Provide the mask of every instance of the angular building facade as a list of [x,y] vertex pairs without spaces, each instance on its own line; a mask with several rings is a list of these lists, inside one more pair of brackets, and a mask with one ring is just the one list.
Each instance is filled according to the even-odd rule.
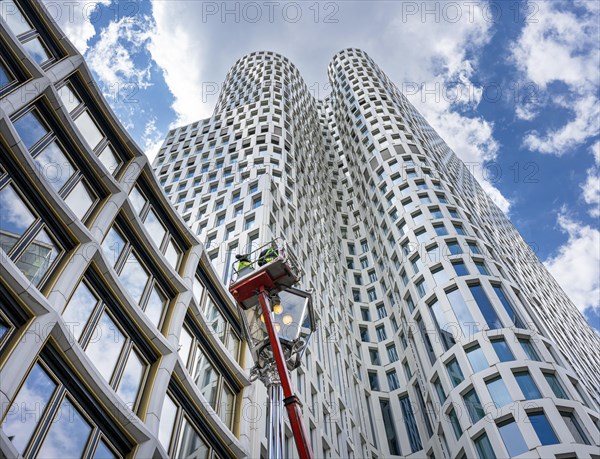
[[[600,340],[501,211],[491,201],[469,171],[366,53],[353,48],[338,53],[327,68],[332,91],[323,101],[313,98],[295,66],[281,55],[257,51],[238,60],[226,76],[213,117],[171,130],[153,165],[162,187],[189,227],[204,242],[207,253],[225,285],[231,279],[233,258],[280,236],[292,246],[304,269],[302,288],[311,290],[320,327],[293,382],[304,404],[306,421],[316,457],[506,458],[516,456],[546,458],[599,458]],[[264,455],[264,422],[246,418],[251,458]],[[255,405],[265,398],[264,389],[255,384],[246,392]],[[296,455],[287,430],[285,458]]]
[[0,10],[0,257],[0,457],[13,458],[160,458],[175,457],[216,458],[247,457],[247,448],[239,431],[244,386],[250,385],[243,367],[244,350],[239,319],[229,294],[219,281],[199,240],[193,235],[164,196],[147,159],[113,115],[94,82],[82,57],[53,23],[43,6],[35,1],[2,1]]

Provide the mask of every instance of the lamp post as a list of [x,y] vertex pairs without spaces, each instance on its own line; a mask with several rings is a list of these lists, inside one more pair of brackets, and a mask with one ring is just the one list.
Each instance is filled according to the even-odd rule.
[[[230,291],[237,301],[244,327],[245,338],[248,343],[255,365],[251,371],[251,377],[260,379],[269,391],[269,416],[268,453],[270,459],[280,459],[282,454],[283,422],[282,401],[286,408],[298,451],[301,459],[312,459],[313,455],[307,435],[303,424],[300,401],[293,391],[289,373],[299,367],[310,337],[315,329],[314,313],[310,293],[293,287],[299,281],[299,271],[293,257],[282,247],[278,247],[275,258],[255,269],[248,270],[246,265],[244,275],[231,283]],[[244,256],[244,260],[252,260],[251,254]]]

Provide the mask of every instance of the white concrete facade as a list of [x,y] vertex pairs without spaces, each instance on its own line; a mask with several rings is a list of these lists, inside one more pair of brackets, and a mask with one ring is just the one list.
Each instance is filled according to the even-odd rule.
[[[239,59],[226,76],[213,117],[171,130],[153,165],[162,187],[185,221],[201,239],[223,282],[228,283],[232,258],[275,237],[283,237],[303,262],[305,274],[301,288],[312,288],[320,327],[307,353],[305,364],[292,378],[305,407],[305,416],[316,457],[504,458],[509,456],[598,458],[599,433],[600,340],[501,211],[492,202],[458,158],[364,51],[350,48],[335,55],[328,68],[332,92],[325,100],[314,100],[296,68],[286,58],[270,52],[256,52]],[[263,417],[240,428],[249,434],[252,458],[265,453]],[[265,400],[264,389],[256,382],[249,400]],[[295,457],[293,442],[287,439],[285,457]]]

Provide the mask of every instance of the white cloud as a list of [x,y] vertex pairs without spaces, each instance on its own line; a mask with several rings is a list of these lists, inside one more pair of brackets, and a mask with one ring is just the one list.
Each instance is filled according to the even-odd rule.
[[111,0],[88,1],[84,2],[68,0],[42,0],[51,16],[80,53],[85,54],[88,48],[88,41],[95,36],[96,32],[94,25],[98,10],[98,6],[102,5],[107,6],[111,4]]
[[[597,66],[600,59],[600,50],[597,45],[599,30],[597,8],[590,4],[596,2],[578,2],[579,11],[568,11],[569,3],[557,1],[555,2],[535,2],[537,10],[532,20],[526,24],[519,38],[511,47],[512,57],[517,67],[528,80],[538,87],[538,96],[516,107],[516,114],[519,119],[531,120],[541,112],[544,106],[552,105],[568,109],[571,113],[571,119],[561,126],[542,133],[535,131],[526,136],[524,143],[529,149],[559,156],[579,146],[598,133],[600,112],[597,95],[598,91],[598,71]],[[548,88],[553,83],[560,83],[569,96],[557,97],[556,88]]]
[[524,140],[524,145],[531,150],[560,156],[585,142],[588,139],[596,135],[599,131],[598,125],[600,118],[600,103],[595,95],[593,93],[576,98],[572,105],[571,109],[574,114],[574,118],[559,128],[540,134],[536,131],[527,135]]
[[127,91],[131,88],[138,89],[143,89],[150,86],[150,64],[144,67],[137,66],[134,58],[137,53],[144,52],[146,44],[150,38],[149,30],[151,23],[146,16],[140,17],[123,17],[116,21],[112,21],[101,31],[99,40],[86,52],[86,61],[104,85],[104,96],[110,98],[120,97],[120,91]]
[[589,308],[600,310],[600,231],[596,228],[577,222],[567,216],[563,210],[558,217],[558,223],[562,231],[569,235],[566,243],[560,247],[555,255],[548,258],[544,263],[563,289],[581,312]]
[[152,117],[145,125],[144,132],[142,138],[143,146],[145,154],[147,155],[150,162],[152,162],[156,156],[164,140],[165,135],[156,126],[156,118]]
[[583,193],[583,200],[592,207],[587,212],[593,217],[600,217],[600,141],[598,141],[590,147],[595,159],[595,164],[587,170],[587,177],[585,182],[581,186]]
[[[155,26],[151,34],[148,48],[154,61],[162,70],[165,81],[175,99],[172,106],[177,115],[177,119],[171,124],[175,126],[187,124],[211,115],[203,101],[203,84],[205,80],[204,70],[208,59],[203,52],[203,42],[198,24],[200,12],[194,9],[190,2],[167,2],[160,0],[154,0],[152,4],[153,18]],[[186,18],[193,18],[195,14],[195,21],[186,21]],[[219,52],[216,47],[213,52]]]

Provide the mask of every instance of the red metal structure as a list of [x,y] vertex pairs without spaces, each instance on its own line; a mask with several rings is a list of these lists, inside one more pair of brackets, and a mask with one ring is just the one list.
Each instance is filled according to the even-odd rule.
[[[263,324],[267,335],[263,339],[249,336],[250,346],[259,349],[254,355],[257,371],[268,370],[270,366],[275,365],[283,393],[283,402],[286,408],[298,451],[301,459],[313,459],[313,454],[308,436],[304,427],[301,408],[301,403],[292,388],[288,367],[295,368],[299,363],[291,364],[294,352],[298,350],[297,342],[284,340],[285,352],[276,327],[273,317],[273,309],[271,303],[273,296],[285,291],[298,282],[299,278],[299,272],[292,256],[282,246],[275,249],[276,256],[256,269],[246,270],[245,274],[230,284],[230,291],[240,306],[246,327],[248,328],[248,314],[256,314],[260,310],[260,319],[259,324]],[[265,360],[257,357],[258,353],[264,351],[265,347],[269,347],[273,354],[268,353],[269,358]],[[251,264],[251,254],[242,257]],[[275,427],[276,435],[282,435]],[[270,385],[278,384],[271,381]],[[270,247],[276,247],[271,242]],[[305,348],[306,342],[301,342]],[[280,418],[282,412],[277,412]],[[272,422],[282,422],[276,419]],[[278,455],[277,451],[274,456]]]

